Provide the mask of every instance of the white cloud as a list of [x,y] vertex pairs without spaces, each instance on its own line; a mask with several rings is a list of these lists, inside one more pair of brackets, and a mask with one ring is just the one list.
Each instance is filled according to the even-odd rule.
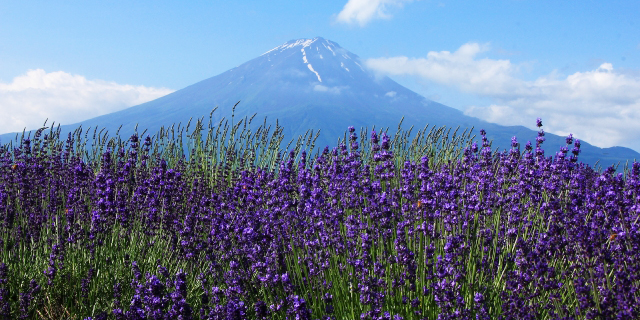
[[390,97],[392,98],[396,96],[397,92],[393,91],[388,91],[390,92],[385,93],[385,96]]
[[566,76],[561,75],[555,70],[548,75],[532,81],[519,80],[515,75],[527,64],[515,65],[508,60],[476,59],[477,54],[490,50],[489,45],[482,45],[475,43],[467,43],[453,53],[446,51],[428,53],[426,58],[395,57],[370,59],[365,62],[368,67],[382,74],[389,75],[413,75],[423,79],[456,88],[464,92],[493,99],[496,103],[486,106],[469,106],[465,114],[503,125],[522,125],[535,130],[535,118],[542,117],[545,131],[561,135],[572,133],[578,138],[600,147],[626,146],[640,151],[640,142],[637,138],[640,134],[640,76],[627,72],[616,72],[611,63],[603,63],[594,70],[576,73]]
[[349,24],[357,23],[361,26],[365,25],[373,19],[387,19],[391,18],[391,15],[387,13],[387,8],[391,6],[402,7],[404,3],[412,2],[414,0],[349,0],[340,13],[336,16],[336,21]]
[[317,84],[315,86],[314,84],[313,90],[317,92],[326,92],[334,94],[340,94],[343,89],[347,89],[349,87],[347,86],[340,86],[328,87],[323,85]]
[[0,83],[0,134],[40,128],[48,117],[47,126],[54,121],[58,124],[71,124],[94,117],[117,111],[155,99],[173,92],[171,89],[117,84],[101,80],[87,80],[84,76],[74,75],[62,71],[46,73],[43,69],[30,70],[25,74],[14,78],[11,83]]

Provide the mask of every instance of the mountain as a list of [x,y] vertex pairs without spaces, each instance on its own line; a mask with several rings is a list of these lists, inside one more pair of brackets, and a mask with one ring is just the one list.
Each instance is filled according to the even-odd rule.
[[[304,134],[308,129],[322,129],[315,147],[336,146],[337,139],[343,137],[348,126],[363,127],[389,127],[389,134],[394,134],[400,120],[404,116],[403,129],[407,130],[414,124],[413,134],[428,125],[435,126],[461,127],[459,132],[474,126],[474,135],[484,128],[494,148],[509,149],[512,136],[516,136],[523,147],[527,140],[535,142],[537,132],[521,126],[502,126],[464,115],[461,111],[427,99],[386,77],[377,77],[364,67],[358,56],[344,49],[332,41],[317,37],[312,39],[293,40],[269,50],[260,56],[228,71],[152,101],[123,110],[70,125],[61,126],[64,135],[81,125],[85,128],[98,126],[107,129],[112,136],[121,124],[120,136],[127,137],[133,132],[136,125],[152,134],[156,133],[161,127],[180,122],[185,125],[190,118],[208,117],[213,107],[219,107],[213,115],[213,123],[217,124],[223,116],[230,120],[232,107],[240,100],[235,110],[236,120],[257,113],[253,123],[262,124],[266,115],[268,124],[277,121],[285,130],[284,148],[290,139]],[[597,148],[583,141],[580,161],[593,165],[598,159],[603,167],[617,163],[640,158],[640,154],[630,149],[621,147]],[[543,147],[547,156],[554,155],[565,143],[566,138],[546,133]],[[3,142],[15,138],[15,133],[0,136]]]

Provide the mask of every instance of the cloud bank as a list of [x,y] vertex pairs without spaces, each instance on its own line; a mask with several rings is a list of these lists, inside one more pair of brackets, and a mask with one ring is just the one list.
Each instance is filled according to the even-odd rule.
[[317,92],[325,92],[333,94],[340,94],[342,90],[347,89],[348,89],[348,86],[326,86],[318,84],[317,84],[313,86],[313,90]]
[[404,3],[412,2],[414,0],[349,0],[340,13],[336,17],[336,21],[341,23],[352,24],[357,23],[362,27],[374,19],[387,19],[391,18],[391,15],[387,13],[387,9],[393,6],[398,7],[402,7]]
[[502,125],[521,125],[535,130],[535,118],[542,117],[545,131],[560,135],[572,133],[578,138],[600,147],[625,146],[640,151],[640,142],[637,138],[640,134],[640,77],[629,74],[615,72],[612,63],[603,63],[594,70],[575,73],[565,77],[555,70],[548,75],[539,78],[534,81],[525,81],[514,76],[527,64],[515,65],[508,60],[476,59],[477,54],[491,50],[488,44],[466,43],[453,53],[446,51],[428,53],[426,58],[409,58],[405,57],[377,58],[366,60],[366,65],[377,72],[386,75],[413,75],[429,81],[457,88],[464,92],[493,99],[496,103],[486,106],[469,106],[464,114]]
[[62,71],[46,73],[43,69],[30,70],[25,74],[14,78],[11,83],[0,83],[0,134],[11,132],[20,132],[24,129],[30,130],[40,128],[48,117],[48,126],[54,121],[58,124],[73,124],[91,118],[117,111],[155,99],[176,91],[171,89],[117,84],[101,80],[87,80],[84,76],[74,75]]

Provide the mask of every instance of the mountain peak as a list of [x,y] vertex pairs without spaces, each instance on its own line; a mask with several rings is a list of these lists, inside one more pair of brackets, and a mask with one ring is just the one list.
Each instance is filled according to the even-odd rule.
[[[360,77],[365,77],[365,70],[359,62],[358,56],[344,49],[336,43],[321,37],[317,37],[310,39],[306,38],[291,40],[266,52],[259,57],[263,59],[275,67],[274,61],[288,61],[288,63],[294,62],[300,72],[306,73],[319,83],[325,83],[327,79],[325,75],[334,79],[347,77],[353,79]],[[353,72],[361,74],[354,76]]]
[[274,51],[282,51],[293,48],[297,47],[301,47],[303,49],[310,46],[314,43],[317,43],[317,45],[323,44],[325,47],[342,48],[338,44],[332,41],[327,40],[321,37],[316,37],[311,39],[305,38],[291,40],[264,53],[261,56],[265,55]]

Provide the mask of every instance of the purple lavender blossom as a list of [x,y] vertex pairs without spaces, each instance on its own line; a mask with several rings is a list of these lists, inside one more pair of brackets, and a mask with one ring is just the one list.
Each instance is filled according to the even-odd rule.
[[571,145],[573,142],[573,135],[571,134],[569,134],[566,139],[566,143],[567,145]]
[[[43,297],[58,301],[78,318],[103,318],[100,302],[109,306],[114,319],[229,319],[308,318],[417,319],[439,316],[443,319],[542,318],[638,318],[638,260],[632,249],[638,246],[636,219],[640,210],[637,195],[640,190],[640,163],[624,175],[616,174],[613,167],[601,172],[577,163],[581,143],[570,135],[554,160],[543,156],[544,130],[539,129],[535,149],[529,141],[522,156],[515,150],[493,153],[484,129],[480,151],[477,142],[447,160],[429,149],[401,150],[402,139],[372,132],[370,145],[358,145],[354,127],[348,127],[349,140],[316,156],[299,147],[268,159],[266,168],[248,151],[227,150],[227,154],[214,154],[204,147],[182,157],[165,158],[155,155],[151,138],[134,135],[129,140],[105,144],[106,152],[93,154],[94,160],[83,159],[72,135],[58,148],[50,141],[43,143],[39,134],[13,151],[0,147],[0,212],[4,237],[0,245],[6,264],[0,264],[0,318],[31,317],[42,310]],[[31,284],[7,273],[20,258],[28,276],[48,280],[44,297],[35,279]],[[70,285],[79,299],[67,303],[55,289]],[[63,268],[64,255],[74,255],[74,268]],[[149,259],[155,259],[156,275],[149,273]],[[517,137],[511,138],[512,148],[519,148]],[[98,294],[104,294],[103,302],[93,301]],[[154,144],[164,138],[154,135]]]
[[11,310],[9,298],[9,291],[7,287],[9,277],[8,272],[9,271],[7,266],[5,263],[1,263],[0,266],[0,319],[5,320],[10,319]]

